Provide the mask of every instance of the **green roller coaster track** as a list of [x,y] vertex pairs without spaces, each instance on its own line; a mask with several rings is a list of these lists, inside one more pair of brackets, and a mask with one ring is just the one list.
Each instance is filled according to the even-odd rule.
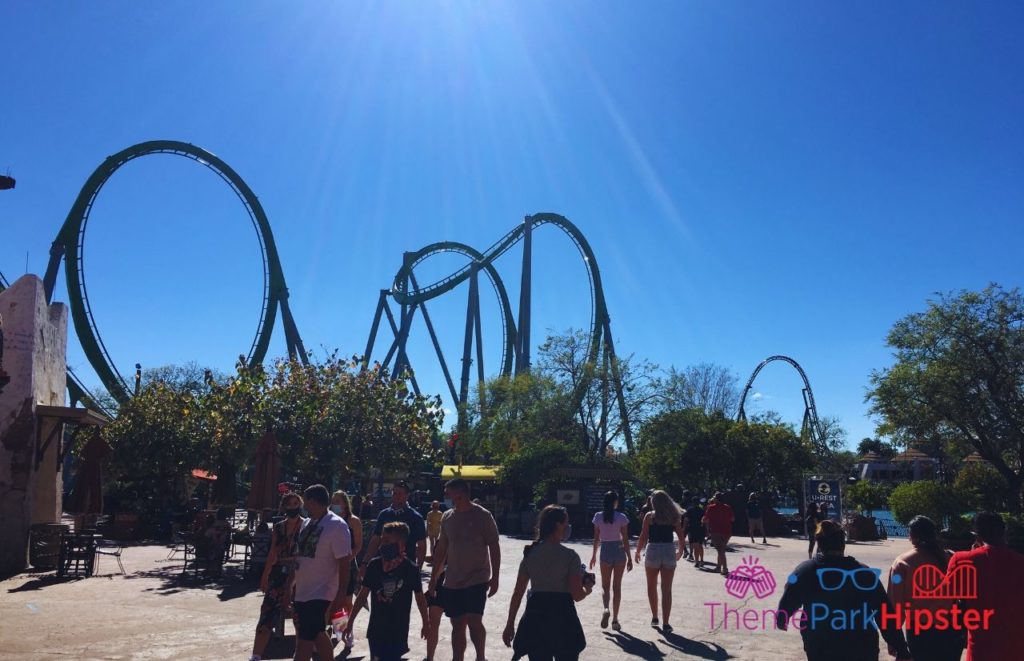
[[[565,217],[552,213],[539,213],[528,217],[482,253],[460,243],[446,242],[431,244],[414,252],[406,253],[390,289],[382,290],[364,357],[368,364],[384,313],[395,338],[381,364],[382,371],[386,371],[394,357],[393,375],[408,372],[419,390],[405,352],[412,320],[417,310],[421,311],[452,396],[463,411],[467,400],[469,369],[473,336],[475,331],[478,380],[483,381],[482,341],[476,283],[477,274],[483,270],[493,284],[502,311],[504,335],[501,375],[507,376],[516,373],[528,371],[530,366],[530,344],[532,269],[532,233],[540,225],[551,224],[568,236],[582,256],[587,269],[591,301],[591,324],[587,363],[609,370],[627,447],[632,450],[632,438],[611,331],[610,320],[596,256],[583,233]],[[427,312],[425,303],[452,291],[469,280],[470,298],[466,327],[461,388],[457,392]],[[494,265],[496,260],[519,243],[523,243],[523,266],[518,324],[513,320],[505,287]],[[413,271],[429,257],[446,252],[460,253],[472,259],[466,266],[430,284],[420,286]],[[593,376],[589,376],[575,386],[574,401],[579,405],[593,381]],[[388,296],[401,306],[400,320],[396,322],[387,302]]]
[[[71,316],[84,352],[106,389],[118,402],[123,403],[130,398],[130,388],[115,366],[99,333],[88,298],[84,267],[84,238],[90,212],[102,187],[120,167],[137,158],[157,154],[167,154],[185,157],[210,169],[232,188],[244,206],[256,230],[260,245],[264,276],[264,295],[257,331],[246,360],[253,365],[261,363],[266,355],[277,315],[280,310],[289,355],[304,361],[308,359],[289,307],[287,287],[268,219],[255,194],[236,172],[217,156],[199,147],[179,141],[159,140],[137,144],[108,157],[92,174],[83,186],[51,248],[50,259],[44,280],[47,299],[51,301],[62,261],[66,262],[65,271]],[[88,392],[69,368],[69,388],[73,400],[82,400]]]

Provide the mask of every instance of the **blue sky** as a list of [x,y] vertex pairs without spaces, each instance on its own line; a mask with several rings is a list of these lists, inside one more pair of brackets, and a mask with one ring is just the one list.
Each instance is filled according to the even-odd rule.
[[[1018,3],[517,2],[89,3],[7,2],[0,28],[4,73],[0,88],[0,170],[18,178],[17,190],[0,193],[0,269],[9,277],[45,270],[49,246],[85,179],[106,156],[140,141],[167,137],[200,145],[225,159],[258,194],[274,230],[299,328],[308,347],[362,352],[380,288],[388,287],[405,251],[446,238],[485,248],[529,213],[552,211],[566,215],[586,233],[599,260],[619,353],[636,353],[663,366],[709,361],[730,367],[743,382],[762,358],[779,352],[797,358],[811,379],[821,415],[839,416],[854,441],[874,431],[863,401],[869,372],[892,360],[883,342],[890,325],[938,291],[1020,283],[1024,161],[1024,7]],[[252,342],[262,293],[257,242],[240,205],[213,174],[183,159],[158,155],[132,162],[113,176],[98,198],[86,236],[86,271],[93,308],[105,341],[121,370],[191,360],[227,369]],[[584,324],[590,316],[584,267],[568,239],[545,227],[536,236],[533,335]],[[799,377],[783,364],[773,364],[757,378],[758,404],[797,424],[802,414]],[[465,290],[430,306],[454,363],[461,343]],[[439,392],[443,386],[421,329],[411,349],[423,382]],[[488,371],[496,365],[499,329],[492,302],[484,301]],[[516,298],[519,276],[518,251],[497,263]],[[95,381],[73,336],[70,362]],[[422,281],[458,264],[441,260],[425,268]],[[280,331],[271,352],[284,352]]]

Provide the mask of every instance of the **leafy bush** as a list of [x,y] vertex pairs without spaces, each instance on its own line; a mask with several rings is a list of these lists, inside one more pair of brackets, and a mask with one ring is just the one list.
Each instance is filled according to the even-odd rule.
[[845,489],[844,495],[849,505],[859,511],[868,513],[878,509],[884,509],[887,505],[892,489],[891,485],[861,480]]
[[924,515],[936,522],[939,526],[943,526],[946,519],[961,514],[964,510],[964,503],[953,488],[930,480],[925,480],[898,485],[892,492],[887,501],[895,519],[906,526],[915,515]]
[[546,497],[550,487],[549,476],[551,469],[582,463],[586,458],[578,445],[552,440],[540,440],[526,443],[518,453],[508,456],[497,474],[497,482],[510,490],[516,503],[530,502]]
[[1006,524],[1006,538],[1008,545],[1016,551],[1024,553],[1024,515],[1020,514],[1012,514],[1004,512],[1000,514]]
[[980,510],[997,511],[1001,509],[1008,486],[1006,479],[994,468],[988,464],[978,463],[968,463],[960,470],[954,482],[954,487],[965,499],[967,508],[976,511]]

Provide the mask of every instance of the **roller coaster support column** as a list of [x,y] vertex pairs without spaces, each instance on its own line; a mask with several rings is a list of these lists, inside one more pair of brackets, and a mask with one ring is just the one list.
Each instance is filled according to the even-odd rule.
[[[458,426],[461,433],[466,425],[466,410],[468,403],[470,373],[473,360],[472,355],[474,332],[478,333],[480,312],[479,311],[479,296],[478,281],[479,263],[474,261],[469,279],[469,293],[468,298],[460,386],[458,403],[459,407],[459,417]],[[480,358],[481,347],[478,334],[477,348]]]
[[[420,391],[407,354],[407,340],[416,310],[418,304],[402,304],[400,314],[400,326],[396,340],[397,355],[392,377],[393,379],[397,378],[404,372],[408,373],[414,392],[419,395]],[[403,258],[407,263],[413,258],[411,253],[406,252]]]
[[363,355],[363,368],[368,369],[370,357],[372,353],[384,310],[387,304],[387,298],[389,291],[383,288],[380,292],[379,297],[365,351]]
[[614,343],[611,332],[610,317],[605,310],[604,329],[605,354],[609,357],[612,379],[616,392],[624,440],[628,451],[632,453],[633,447],[632,431],[629,425],[629,412],[625,400],[621,375],[614,348]]
[[530,345],[532,270],[532,218],[528,216],[524,219],[523,242],[523,257],[518,330],[518,336],[516,342],[517,352],[516,375],[530,371]]

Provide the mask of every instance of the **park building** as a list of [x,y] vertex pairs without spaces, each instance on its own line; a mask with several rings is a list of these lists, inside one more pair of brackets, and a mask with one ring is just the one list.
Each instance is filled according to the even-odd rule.
[[905,451],[893,457],[886,457],[872,451],[865,454],[858,458],[854,465],[854,476],[859,480],[894,483],[935,479],[939,476],[940,460],[912,446]]

